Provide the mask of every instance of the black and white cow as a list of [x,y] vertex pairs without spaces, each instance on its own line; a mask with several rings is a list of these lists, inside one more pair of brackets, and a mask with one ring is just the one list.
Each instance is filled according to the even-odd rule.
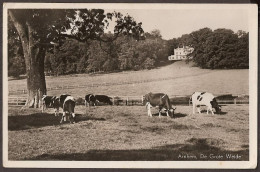
[[58,113],[59,116],[59,108],[61,107],[60,104],[60,98],[55,96],[52,100],[52,104],[55,111],[55,115],[56,117]]
[[204,92],[194,92],[192,95],[190,100],[192,101],[193,107],[193,114],[195,114],[195,108],[197,107],[198,112],[201,113],[200,108],[201,105],[203,105],[207,106],[207,115],[209,110],[213,113],[211,114],[214,115],[213,108],[216,110],[216,113],[220,113],[221,109],[221,108],[218,104],[215,97],[214,97],[212,93]]
[[159,117],[161,117],[161,111],[163,108],[166,109],[167,116],[171,116],[171,118],[174,114],[174,110],[177,108],[173,108],[169,98],[167,94],[161,93],[149,93],[144,96],[144,102],[148,111],[148,116],[152,117],[151,108],[152,107],[159,107]]
[[53,100],[57,97],[55,96],[51,96],[43,95],[42,100],[42,111],[43,113],[45,109],[46,110],[48,108],[52,108],[53,106]]
[[113,104],[111,100],[112,98],[105,95],[95,95],[95,98],[97,103],[100,102],[111,105]]
[[111,105],[113,104],[111,100],[112,98],[105,95],[97,95],[89,94],[85,96],[85,105],[86,107],[88,103],[88,107],[91,102],[95,105],[94,106],[98,103],[100,102],[105,103]]
[[63,121],[66,121],[66,113],[69,113],[69,118],[71,123],[75,123],[75,115],[74,111],[76,102],[74,98],[70,95],[66,94],[64,94],[60,96],[59,101],[60,107],[62,107],[63,111],[62,119],[61,119],[60,123],[63,123]]
[[85,106],[87,106],[87,103],[89,108],[91,102],[92,104],[93,102],[94,107],[95,105],[96,99],[94,95],[93,94],[89,94],[85,96]]

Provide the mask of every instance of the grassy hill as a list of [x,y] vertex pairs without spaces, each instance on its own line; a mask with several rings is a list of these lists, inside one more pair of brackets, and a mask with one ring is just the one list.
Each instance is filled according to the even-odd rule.
[[[75,96],[76,97],[82,97],[87,93],[99,94],[132,96],[145,94],[149,92],[163,92],[172,95],[189,95],[196,91],[207,91],[216,94],[224,94],[228,93],[237,94],[249,94],[249,70],[245,69],[233,70],[217,70],[201,69],[197,67],[193,67],[192,64],[187,64],[184,62],[175,62],[173,64],[155,69],[138,71],[129,71],[116,73],[102,74],[84,74],[61,76],[56,77],[52,76],[47,76],[46,78],[47,88],[65,85],[87,85],[93,84],[95,85],[100,85],[96,87],[86,87],[73,89],[55,90],[48,91],[48,95],[58,95],[63,93],[67,93]],[[10,91],[11,90],[22,89],[26,89],[26,79],[20,80],[12,80],[8,81]],[[104,84],[109,84],[109,86],[105,86]]]

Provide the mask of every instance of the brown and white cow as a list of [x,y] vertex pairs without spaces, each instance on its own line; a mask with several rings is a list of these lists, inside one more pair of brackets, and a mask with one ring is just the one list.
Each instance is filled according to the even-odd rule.
[[144,96],[144,102],[148,111],[148,116],[152,117],[151,108],[154,107],[159,107],[159,117],[161,117],[161,113],[162,109],[166,109],[167,116],[171,116],[171,118],[174,114],[174,110],[177,108],[173,108],[169,98],[167,94],[161,93],[149,93]]
[[200,108],[201,105],[203,105],[207,106],[207,115],[209,110],[211,111],[212,115],[214,115],[213,108],[216,110],[216,113],[220,113],[221,112],[221,108],[218,104],[215,97],[214,97],[212,93],[204,92],[194,92],[191,97],[190,100],[192,101],[193,107],[193,114],[195,114],[195,108],[197,107],[198,112],[201,113]]

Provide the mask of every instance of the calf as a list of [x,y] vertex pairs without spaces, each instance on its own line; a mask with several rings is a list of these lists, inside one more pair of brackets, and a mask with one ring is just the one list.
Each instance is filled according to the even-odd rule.
[[175,108],[172,107],[170,100],[167,94],[161,93],[149,93],[144,96],[144,102],[148,111],[148,116],[152,116],[151,109],[151,107],[154,107],[158,106],[159,108],[159,117],[161,117],[161,111],[163,108],[166,109],[167,116],[173,116]]
[[198,112],[201,113],[200,108],[201,105],[203,105],[207,106],[207,115],[209,110],[213,113],[211,114],[214,115],[213,108],[216,110],[216,113],[220,113],[221,109],[217,102],[215,96],[214,98],[213,94],[206,92],[194,92],[191,97],[190,100],[192,101],[193,107],[193,114],[195,114],[195,108],[197,107]]

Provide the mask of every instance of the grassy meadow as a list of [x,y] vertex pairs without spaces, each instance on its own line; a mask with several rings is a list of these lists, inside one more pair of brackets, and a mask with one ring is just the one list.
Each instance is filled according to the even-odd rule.
[[[196,91],[207,91],[217,95],[229,93],[236,94],[249,94],[249,70],[245,69],[239,70],[217,70],[201,69],[197,67],[192,67],[192,64],[185,64],[185,62],[177,62],[170,65],[151,70],[121,72],[117,73],[103,74],[84,74],[61,76],[56,77],[52,76],[47,76],[46,79],[47,88],[65,85],[85,85],[89,84],[114,83],[132,82],[135,84],[112,85],[108,86],[84,87],[75,89],[53,90],[48,91],[48,95],[59,95],[63,93],[71,94],[75,97],[84,97],[87,93],[100,94],[104,94],[112,96],[140,96],[150,92],[163,92],[169,95],[190,95]],[[8,82],[9,90],[26,89],[26,82],[25,78],[20,80],[9,80]],[[152,80],[152,82],[136,83],[137,81]],[[165,81],[161,79],[165,77]]]
[[[205,111],[201,114],[192,115],[192,106],[177,106],[176,112],[173,118],[165,116],[159,118],[157,109],[152,109],[153,117],[148,117],[145,107],[141,106],[101,106],[94,108],[87,109],[83,106],[77,106],[76,110],[77,124],[72,124],[68,123],[60,124],[61,115],[55,118],[52,108],[43,113],[36,109],[21,110],[17,108],[10,108],[8,122],[8,147],[9,145],[8,154],[10,160],[103,160],[116,160],[120,161],[129,160],[162,160],[174,160],[178,161],[185,160],[202,160],[199,155],[216,156],[223,156],[223,159],[216,159],[214,156],[205,160],[221,160],[248,160],[249,156],[249,118],[248,105],[228,105],[223,107],[223,113],[219,115],[207,115]],[[241,156],[239,159],[232,159],[226,158],[228,154]],[[186,155],[190,156],[190,158],[180,158]]]
[[[164,116],[159,118],[157,109],[152,109],[153,117],[148,117],[144,106],[99,106],[88,109],[83,106],[76,106],[76,124],[65,123],[59,124],[62,115],[55,117],[52,108],[41,114],[41,109],[22,109],[18,107],[9,107],[8,112],[8,160],[116,160],[120,161],[129,160],[142,160],[159,161],[170,160],[183,161],[205,160],[209,161],[230,160],[249,160],[249,110],[248,105],[224,105],[222,108],[223,112],[214,116],[206,113],[192,115],[192,106],[178,106],[172,118]],[[83,85],[87,84],[133,82],[137,84],[129,84],[92,87],[48,91],[48,95],[59,95],[66,92],[76,97],[83,97],[88,93],[125,96],[136,96],[143,95],[149,92],[163,92],[169,95],[190,95],[195,91],[208,91],[214,94],[249,94],[248,70],[216,70],[200,69],[184,62],[177,62],[170,65],[151,70],[133,71],[105,74],[84,74],[58,77],[50,76],[46,77],[47,87],[52,87],[64,85]],[[26,79],[14,80],[8,80],[10,90],[26,88]],[[136,83],[137,82],[152,79],[152,82]],[[206,159],[201,158],[200,154],[207,155]]]

